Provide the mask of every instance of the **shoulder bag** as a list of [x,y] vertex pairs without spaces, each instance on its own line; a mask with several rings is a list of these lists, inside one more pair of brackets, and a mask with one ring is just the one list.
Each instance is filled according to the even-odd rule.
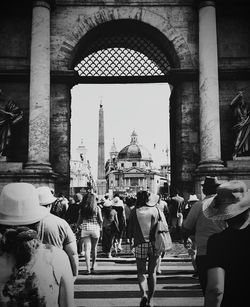
[[172,241],[166,221],[164,221],[158,208],[157,207],[158,213],[158,220],[155,229],[155,240],[154,245],[155,255],[160,255],[163,253],[172,249]]

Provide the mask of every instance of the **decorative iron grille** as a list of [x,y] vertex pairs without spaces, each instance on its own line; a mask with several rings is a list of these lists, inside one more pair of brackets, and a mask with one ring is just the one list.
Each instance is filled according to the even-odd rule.
[[80,76],[97,77],[125,77],[158,76],[162,76],[167,75],[170,68],[170,65],[164,53],[154,44],[146,38],[133,35],[115,35],[111,36],[106,36],[93,42],[82,54],[82,59],[74,68]]

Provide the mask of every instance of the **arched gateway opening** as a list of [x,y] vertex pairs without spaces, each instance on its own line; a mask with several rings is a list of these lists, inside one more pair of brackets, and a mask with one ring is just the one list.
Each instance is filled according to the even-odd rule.
[[[153,89],[155,87],[160,84],[164,85],[165,92],[161,90],[162,98],[166,106],[156,112],[151,109],[152,116],[159,114],[164,110],[164,117],[158,115],[159,120],[163,120],[167,122],[165,131],[157,131],[153,124],[153,119],[148,119],[148,125],[152,125],[151,129],[153,134],[164,134],[166,138],[166,145],[169,141],[169,96],[170,92],[169,87],[169,72],[171,68],[179,66],[178,59],[173,47],[167,39],[161,33],[151,26],[141,22],[128,20],[121,20],[117,21],[110,21],[96,27],[87,33],[78,43],[73,53],[71,67],[78,73],[78,85],[72,89],[71,96],[75,98],[79,84],[86,84],[82,88],[82,92],[88,89],[86,83],[90,83],[96,85],[93,89],[98,92],[100,103],[102,102],[102,94],[100,84],[108,83],[113,85],[108,89],[115,92],[119,88],[122,90],[121,84],[129,89],[128,84],[134,84],[133,88],[135,95],[133,104],[140,103],[137,95],[140,91],[145,91],[146,84]],[[74,99],[72,99],[71,106],[73,120],[81,112],[83,121],[92,107],[83,102],[87,99],[87,94],[81,96],[83,107],[78,103],[79,110],[74,109]],[[90,163],[94,179],[98,179],[96,175],[97,160],[91,159],[92,163]],[[74,123],[71,119],[71,145],[78,127],[74,126]],[[150,110],[146,110],[140,114],[137,110],[138,121],[143,120],[145,113],[150,113]],[[135,125],[128,121],[127,124],[127,133],[129,134]],[[96,143],[96,151],[94,154],[97,158],[97,130],[92,136]],[[92,133],[89,131],[82,131],[81,136]],[[151,108],[157,108],[157,102],[153,102]],[[98,117],[96,116],[94,125],[98,126]],[[109,146],[110,140],[106,139],[105,146]],[[127,102],[127,106],[132,113],[134,111]],[[155,99],[160,99],[155,90]],[[154,154],[154,159],[159,159],[159,155]],[[117,112],[116,116],[123,116],[123,114]],[[119,93],[117,96],[117,102],[119,105]],[[141,101],[141,109],[143,110],[143,101]],[[98,105],[96,102],[96,111],[98,111]],[[169,144],[165,149],[169,150]],[[155,165],[159,161],[153,161]],[[109,121],[104,124],[109,125]],[[105,157],[109,157],[106,152]],[[80,111],[80,107],[82,107],[82,112]],[[154,137],[151,142],[154,143]],[[167,153],[166,155],[166,164],[167,162]],[[149,138],[153,136],[148,135]]]
[[[171,184],[178,187],[184,193],[194,193],[194,181],[193,174],[199,161],[198,122],[193,120],[195,114],[199,113],[198,98],[198,85],[185,68],[191,67],[195,65],[191,56],[185,40],[179,32],[172,28],[167,19],[154,19],[146,10],[142,16],[132,16],[136,11],[124,13],[124,19],[117,19],[118,12],[114,11],[110,14],[103,12],[86,20],[83,18],[73,30],[71,35],[62,43],[58,56],[58,64],[74,72],[74,76],[66,76],[67,82],[62,85],[56,85],[55,89],[59,86],[58,90],[64,94],[64,110],[70,113],[71,89],[78,84],[135,84],[142,83],[146,84],[163,83],[168,84],[171,89],[171,96],[169,100],[169,113],[165,116],[170,118],[169,128],[170,132],[171,164]],[[59,138],[60,131],[53,132],[57,129],[56,124],[59,120],[55,111],[52,119],[52,163],[56,172],[66,175],[58,178],[57,183],[58,190],[65,190],[69,188],[70,176],[69,164],[70,142],[70,120],[65,122],[66,118],[62,113],[60,123],[64,122],[64,128],[68,133],[66,138],[63,132]],[[58,153],[57,147],[62,147],[64,152]],[[154,24],[154,20],[161,20],[160,24]],[[168,97],[166,92],[166,102]]]

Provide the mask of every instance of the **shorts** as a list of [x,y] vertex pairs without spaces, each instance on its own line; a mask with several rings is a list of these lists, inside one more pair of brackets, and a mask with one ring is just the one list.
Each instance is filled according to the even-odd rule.
[[149,257],[150,256],[154,255],[154,252],[153,247],[151,242],[146,242],[141,244],[140,244],[135,247],[135,258],[144,259]]
[[84,230],[82,228],[81,233],[81,238],[87,237],[98,238],[100,237],[100,229]]

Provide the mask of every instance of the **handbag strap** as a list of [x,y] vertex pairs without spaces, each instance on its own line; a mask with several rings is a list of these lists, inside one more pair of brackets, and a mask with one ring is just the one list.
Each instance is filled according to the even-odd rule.
[[158,221],[162,221],[162,219],[159,208],[157,206],[156,208],[158,211]]

